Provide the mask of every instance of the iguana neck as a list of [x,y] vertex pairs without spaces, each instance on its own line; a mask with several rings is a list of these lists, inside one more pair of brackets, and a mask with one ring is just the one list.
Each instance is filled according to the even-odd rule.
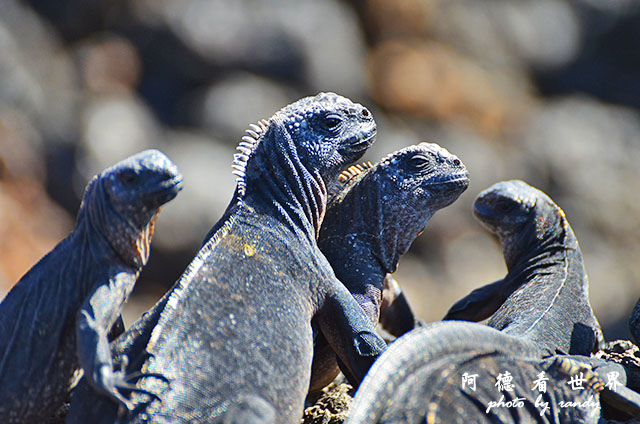
[[[434,212],[423,210],[416,214],[412,205],[403,203],[398,196],[391,197],[385,195],[386,188],[379,173],[373,167],[360,183],[356,184],[344,198],[342,210],[354,210],[353,228],[353,232],[356,236],[369,244],[371,250],[380,263],[385,273],[393,273],[397,268],[399,259],[409,248],[419,233],[423,229]],[[363,203],[363,198],[368,200]]]
[[547,225],[543,230],[539,227],[526,232],[517,239],[503,241],[503,251],[510,278],[514,278],[518,281],[527,281],[536,275],[548,275],[556,272],[553,268],[564,267],[568,256],[578,253],[577,240],[565,217],[559,216],[554,218],[551,225],[547,219]]
[[272,122],[267,132],[258,146],[255,155],[248,163],[246,175],[246,194],[240,201],[249,204],[258,212],[275,216],[295,233],[314,242],[317,238],[326,208],[327,191],[323,179],[317,170],[307,168],[301,159],[293,141],[282,125]]
[[[373,244],[373,237],[366,234],[340,234],[339,230],[333,232],[333,236],[325,238],[324,227],[317,244],[331,265],[339,281],[351,292],[372,322],[377,323],[386,273],[384,268],[372,250]],[[328,214],[327,221],[331,220]]]
[[385,267],[381,264],[373,250],[374,242],[374,237],[367,234],[344,234],[335,236],[328,240],[319,240],[319,246],[329,261],[338,279],[353,293],[362,291],[364,286],[373,285],[381,290],[384,284],[384,279],[387,273]]
[[111,250],[120,260],[122,264],[133,269],[138,270],[146,264],[149,256],[151,238],[153,234],[155,220],[157,212],[150,217],[147,225],[141,229],[113,209],[105,189],[95,180],[85,193],[77,220],[78,223],[76,229],[83,237],[88,238],[88,244],[95,255],[100,255],[100,249]]

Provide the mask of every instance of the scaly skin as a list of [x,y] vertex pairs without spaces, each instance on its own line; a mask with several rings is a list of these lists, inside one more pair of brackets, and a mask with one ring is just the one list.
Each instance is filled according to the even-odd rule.
[[173,163],[160,151],[150,150],[134,155],[105,170],[90,182],[85,192],[74,231],[36,264],[15,286],[0,305],[0,423],[46,423],[67,398],[73,372],[81,366],[97,391],[113,399],[130,405],[118,390],[129,387],[130,381],[124,373],[113,370],[107,335],[120,316],[122,307],[133,287],[138,275],[148,258],[154,220],[160,206],[176,196],[181,187],[181,177]]
[[[414,330],[394,342],[374,365],[360,387],[352,404],[347,424],[402,423],[594,423],[598,422],[600,402],[599,392],[604,388],[604,380],[586,364],[573,357],[557,356],[541,359],[542,352],[533,342],[505,334],[490,327],[468,322],[440,322]],[[498,376],[508,371],[512,377],[513,391],[500,391],[496,385]],[[521,406],[504,407],[489,403],[499,401],[504,394],[504,403],[518,398]],[[474,391],[468,384],[462,385],[462,375],[476,375],[476,387]],[[584,377],[583,389],[574,391],[568,383],[573,378]],[[546,392],[541,394],[534,384],[541,374],[546,380]],[[562,407],[560,402],[568,402],[587,403],[578,407]]]
[[[121,414],[118,422],[191,423],[218,422],[241,422],[237,412],[225,415],[225,411],[239,411],[241,402],[256,407],[253,416],[265,417],[264,422],[297,423],[301,415],[309,383],[313,346],[311,321],[314,317],[319,327],[352,375],[361,380],[373,361],[385,347],[359,306],[337,279],[316,243],[326,205],[326,187],[334,181],[343,167],[359,158],[375,139],[375,122],[365,108],[333,93],[322,93],[317,96],[303,99],[277,112],[269,121],[253,127],[236,157],[238,185],[234,199],[208,240],[171,291],[136,325],[113,344],[115,355],[125,354],[130,357],[128,370],[163,374],[170,382],[170,386],[156,379],[144,378],[137,387],[160,394],[162,402],[139,394],[133,396],[150,402],[131,414]],[[68,422],[113,422],[116,413],[97,403],[84,386],[74,397]],[[274,415],[267,414],[264,407],[271,404]]]
[[637,345],[640,343],[640,299],[636,304],[629,319],[628,325],[632,336]]
[[501,243],[507,267],[509,272],[505,278],[475,290],[452,306],[444,319],[456,319],[479,321],[489,317],[488,325],[510,334],[532,340],[550,353],[564,353],[588,355],[598,350],[603,341],[600,325],[594,315],[588,297],[588,280],[578,242],[562,210],[544,193],[521,181],[513,180],[495,184],[480,194],[474,204],[474,214],[486,228],[497,236]]
[[[518,423],[522,422],[579,423],[598,422],[600,404],[634,417],[640,410],[640,396],[622,385],[616,389],[604,387],[604,380],[611,372],[618,373],[621,384],[626,384],[624,370],[619,364],[579,355],[556,355],[557,352],[578,352],[588,355],[598,337],[599,327],[589,305],[587,294],[587,281],[576,239],[561,210],[543,193],[519,181],[498,183],[479,195],[474,206],[475,215],[501,240],[509,272],[505,279],[476,291],[452,307],[449,316],[482,319],[493,313],[488,326],[465,322],[445,322],[414,330],[396,341],[376,362],[359,388],[347,423],[458,423],[477,422]],[[514,391],[500,393],[495,385],[497,376],[506,371],[513,377]],[[543,370],[548,378],[546,393],[538,400],[539,393],[533,390],[534,382]],[[498,402],[504,393],[506,402],[519,397],[522,407],[496,407],[487,412],[490,402]],[[574,392],[568,384],[571,376],[585,377],[584,390]],[[476,374],[477,391],[462,386],[462,374]],[[591,399],[589,406],[562,408],[560,402],[584,402]],[[544,402],[550,408],[540,414]]]
[[[395,272],[400,257],[405,253],[436,211],[453,203],[469,185],[468,172],[460,160],[445,149],[433,143],[422,143],[404,148],[385,157],[379,163],[343,173],[344,181],[335,189],[338,193],[329,203],[318,241],[319,247],[330,263],[337,277],[349,290],[374,325],[378,323],[386,274]],[[310,391],[320,390],[334,379],[339,371],[335,356],[323,338],[319,337],[316,341]]]

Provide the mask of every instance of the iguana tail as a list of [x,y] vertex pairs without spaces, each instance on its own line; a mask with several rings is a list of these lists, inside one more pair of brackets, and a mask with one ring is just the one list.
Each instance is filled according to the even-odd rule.
[[271,424],[275,423],[276,413],[275,409],[270,403],[260,396],[252,394],[244,394],[237,397],[225,414],[223,418],[223,424]]

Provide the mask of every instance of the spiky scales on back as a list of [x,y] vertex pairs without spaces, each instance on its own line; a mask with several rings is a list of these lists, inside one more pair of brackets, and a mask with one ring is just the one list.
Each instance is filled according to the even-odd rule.
[[241,141],[236,148],[238,153],[234,153],[234,158],[232,166],[232,173],[237,176],[236,180],[238,195],[241,199],[245,192],[245,181],[244,181],[247,163],[251,156],[254,152],[261,137],[266,131],[268,127],[268,122],[264,119],[255,124],[250,124],[250,128],[245,131],[247,134],[243,136]]
[[113,370],[106,336],[116,321],[142,267],[147,262],[154,221],[160,206],[174,198],[180,189],[182,178],[174,164],[158,150],[150,150],[134,155],[105,170],[89,183],[85,192],[74,231],[36,264],[15,286],[0,305],[0,419],[3,423],[46,422],[66,400],[73,372],[82,366],[96,388],[103,394],[120,401],[125,401],[118,389],[127,385],[126,376]]
[[[333,93],[322,93],[317,96],[303,99],[278,111],[258,132],[254,127],[249,142],[235,159],[242,162],[241,183],[223,217],[179,281],[144,318],[113,344],[114,356],[121,356],[123,349],[134,366],[127,369],[162,374],[170,380],[169,386],[156,379],[142,379],[137,386],[162,395],[162,402],[154,400],[141,409],[120,418],[121,422],[207,422],[218,420],[247,392],[273,406],[277,423],[298,422],[308,388],[313,338],[311,320],[315,320],[352,375],[359,380],[385,345],[347,290],[337,281],[328,263],[317,247],[315,239],[324,215],[328,187],[338,176],[340,169],[359,158],[375,139],[375,122],[365,108]],[[85,387],[74,400],[69,422],[108,422],[116,412],[95,404],[96,398]],[[135,399],[151,400],[136,393]]]
[[353,184],[357,177],[362,176],[371,168],[374,166],[372,162],[368,161],[350,166],[339,175],[337,182],[332,185],[329,190],[328,205],[339,195],[344,192],[349,184]]
[[[374,165],[353,166],[342,173],[335,187],[343,189],[329,201],[326,217],[321,229],[318,245],[331,264],[339,280],[347,287],[374,325],[379,321],[385,276],[395,271],[401,255],[405,253],[436,211],[454,202],[468,186],[468,171],[457,157],[435,143],[420,143],[389,154]],[[311,388],[317,391],[334,379],[338,370],[334,355],[320,337],[317,341]],[[415,320],[409,307],[397,311],[399,320],[404,320],[403,314],[411,314],[410,323]]]

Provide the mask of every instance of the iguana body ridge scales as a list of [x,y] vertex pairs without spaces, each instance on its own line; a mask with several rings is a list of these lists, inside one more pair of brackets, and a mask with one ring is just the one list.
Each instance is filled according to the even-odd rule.
[[[234,199],[207,241],[174,287],[142,321],[113,345],[115,351],[122,350],[145,372],[160,373],[170,381],[169,386],[155,379],[143,379],[138,385],[161,395],[162,401],[153,400],[133,413],[119,418],[119,422],[198,423],[234,420],[224,412],[238,410],[232,406],[247,394],[270,403],[275,412],[274,423],[291,423],[299,421],[308,387],[313,345],[311,321],[315,316],[321,330],[353,375],[360,379],[385,346],[351,295],[336,279],[328,263],[317,247],[316,238],[324,215],[328,185],[334,181],[343,167],[361,157],[375,138],[375,122],[367,109],[333,93],[322,94],[297,101],[278,112],[265,124],[253,127],[234,164],[239,180]],[[93,411],[82,411],[86,399],[78,397],[79,407],[74,411],[76,399],[72,402],[71,422],[80,422]],[[143,402],[145,395],[134,395]]]

